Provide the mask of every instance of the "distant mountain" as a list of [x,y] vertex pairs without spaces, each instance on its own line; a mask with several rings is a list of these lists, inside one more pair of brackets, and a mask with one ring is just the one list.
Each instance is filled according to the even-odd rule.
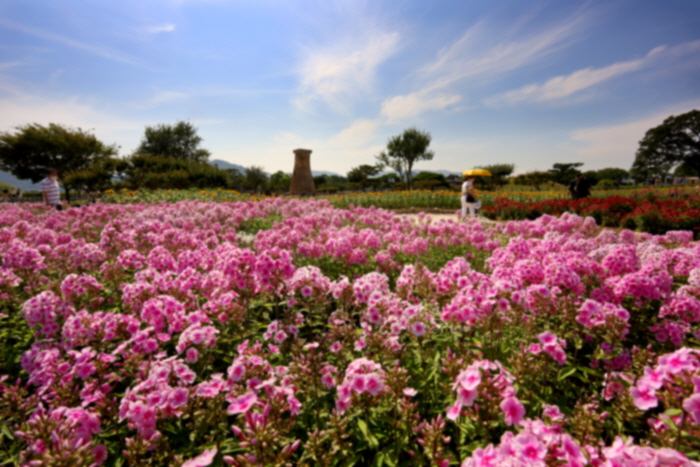
[[337,173],[328,171],[316,171],[312,170],[312,175],[315,176],[325,175],[332,176],[339,176],[343,177],[344,176]]
[[209,163],[223,170],[231,169],[235,169],[239,171],[241,174],[245,173],[245,167],[244,167],[240,165],[227,162],[222,160],[217,159],[215,160],[209,162]]
[[40,183],[33,184],[30,180],[22,180],[18,179],[11,174],[7,172],[0,171],[0,181],[7,184],[20,189],[24,192],[29,191],[40,191]]

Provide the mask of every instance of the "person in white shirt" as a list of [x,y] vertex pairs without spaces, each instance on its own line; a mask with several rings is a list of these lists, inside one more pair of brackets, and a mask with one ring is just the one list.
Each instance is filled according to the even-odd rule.
[[475,196],[474,187],[474,176],[467,176],[462,186],[461,195],[461,204],[462,208],[461,217],[465,218],[468,212],[470,216],[476,216],[476,209],[477,201]]
[[63,209],[60,198],[60,188],[58,182],[58,172],[54,169],[49,169],[48,175],[40,184],[44,200],[44,202],[47,206],[51,206],[60,211]]

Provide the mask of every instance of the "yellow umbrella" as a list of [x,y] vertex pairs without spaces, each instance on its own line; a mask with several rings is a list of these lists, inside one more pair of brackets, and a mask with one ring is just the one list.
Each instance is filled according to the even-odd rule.
[[468,176],[492,176],[492,175],[488,170],[482,169],[469,169],[464,171],[462,175],[465,177]]

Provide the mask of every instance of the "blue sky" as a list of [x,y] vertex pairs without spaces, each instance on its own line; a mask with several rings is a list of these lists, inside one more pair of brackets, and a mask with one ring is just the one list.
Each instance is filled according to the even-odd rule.
[[603,0],[599,1],[471,0],[371,0],[231,0],[181,0],[59,1],[3,0],[0,4],[0,131],[10,131],[18,125],[53,122],[91,130],[105,143],[120,145],[120,155],[129,155],[140,143],[145,126],[186,120],[194,124],[213,157],[246,166],[261,166],[268,171],[293,171],[293,148],[312,148],[312,169],[345,173],[354,166],[373,163],[389,138],[412,126],[431,133],[435,160],[417,164],[417,169],[459,171],[479,165],[513,162],[518,173],[548,169],[556,162],[584,162],[584,169],[631,166],[639,140],[666,117],[700,107],[700,0]]

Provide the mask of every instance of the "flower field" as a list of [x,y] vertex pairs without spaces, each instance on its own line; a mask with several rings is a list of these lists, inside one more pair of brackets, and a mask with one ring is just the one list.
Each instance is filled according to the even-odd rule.
[[700,245],[689,231],[670,231],[662,235],[600,229],[593,218],[568,214],[485,225],[476,220],[435,222],[421,214],[416,222],[380,208],[334,207],[329,200],[273,199],[231,202],[190,200],[174,203],[97,204],[56,212],[32,204],[0,206],[0,463],[34,466],[280,466],[284,465],[393,466],[700,466]]
[[485,216],[495,219],[534,219],[544,214],[560,216],[563,212],[571,212],[584,216],[592,216],[599,224],[609,227],[619,227],[659,234],[674,230],[693,230],[697,239],[700,234],[700,194],[696,191],[689,192],[677,191],[672,192],[672,196],[665,196],[661,193],[650,190],[634,197],[612,196],[601,198],[587,198],[578,200],[552,199],[538,202],[524,203],[504,198],[497,199],[482,210]]

